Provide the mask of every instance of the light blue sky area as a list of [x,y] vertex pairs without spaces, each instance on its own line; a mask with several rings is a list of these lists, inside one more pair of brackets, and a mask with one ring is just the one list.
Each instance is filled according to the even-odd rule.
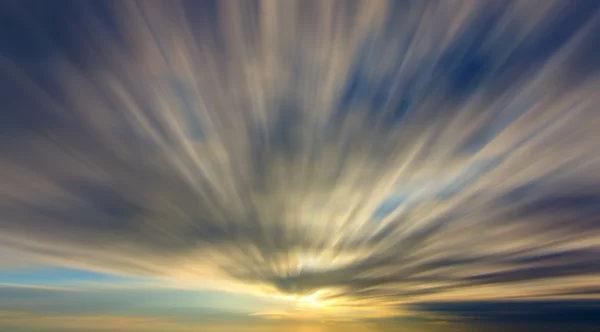
[[91,271],[51,266],[35,266],[26,268],[8,269],[0,270],[0,284],[11,284],[41,286],[74,286],[79,283],[97,283],[120,284],[132,284],[148,280],[148,279],[121,276]]
[[[84,315],[107,315],[176,316],[185,318],[204,317],[245,317],[252,313],[268,310],[276,310],[287,304],[280,301],[246,294],[238,294],[222,291],[176,289],[161,284],[159,280],[118,276],[90,271],[65,268],[44,266],[35,268],[4,270],[0,270],[0,311],[20,311],[34,313]],[[206,285],[209,290],[211,285]]]

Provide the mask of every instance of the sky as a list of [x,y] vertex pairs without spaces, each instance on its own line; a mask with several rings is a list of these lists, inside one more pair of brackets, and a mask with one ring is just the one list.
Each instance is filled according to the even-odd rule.
[[294,0],[127,0],[4,0],[0,4],[0,330],[28,332],[50,331],[290,331],[295,332],[442,331],[593,330],[600,325],[600,133],[600,2],[592,0],[420,1]]

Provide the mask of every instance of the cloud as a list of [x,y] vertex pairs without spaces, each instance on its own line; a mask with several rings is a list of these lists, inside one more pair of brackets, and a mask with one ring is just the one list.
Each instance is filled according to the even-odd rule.
[[[438,299],[453,301],[469,299],[580,297],[593,285],[588,277],[598,275],[598,200],[600,187],[597,131],[598,78],[595,71],[564,77],[565,71],[597,67],[589,46],[598,30],[598,7],[584,0],[575,4],[541,1],[535,11],[527,0],[495,4],[461,1],[456,6],[437,2],[378,2],[336,5],[317,1],[218,4],[150,1],[112,2],[105,8],[94,8],[91,1],[73,2],[64,21],[49,23],[36,17],[27,4],[10,9],[26,15],[10,25],[29,36],[33,47],[55,55],[39,69],[28,66],[34,53],[12,42],[2,44],[1,79],[8,84],[3,139],[0,145],[0,245],[34,260],[120,274],[168,278],[209,288],[223,282],[248,291],[307,296],[323,290],[317,301],[343,311],[363,306],[396,311],[404,305]],[[47,37],[47,23],[79,26],[65,35],[60,25]]]
[[131,331],[162,331],[166,330],[177,331],[191,331],[194,327],[169,320],[168,318],[130,317],[116,316],[43,316],[33,315],[26,313],[7,313],[4,315],[0,313],[0,326],[7,328],[16,329],[20,331],[60,331],[121,331],[124,329]]
[[478,321],[502,323],[508,322],[515,323],[523,322],[530,323],[598,323],[598,313],[599,307],[597,301],[563,301],[531,302],[527,301],[521,302],[508,302],[471,302],[432,304],[419,304],[417,310],[423,312],[442,313],[448,315],[455,315],[455,319],[467,319],[471,321]]

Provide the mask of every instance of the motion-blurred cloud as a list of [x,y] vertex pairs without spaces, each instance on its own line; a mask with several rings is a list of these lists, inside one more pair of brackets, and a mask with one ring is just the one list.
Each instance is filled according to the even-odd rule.
[[204,288],[233,287],[237,290],[307,299],[313,304],[341,310],[372,308],[391,314],[437,302],[598,298],[600,269],[600,168],[599,57],[599,2],[591,1],[181,1],[103,1],[6,2],[2,11],[10,15],[0,46],[2,118],[0,126],[0,249],[32,260],[126,275],[165,278]]

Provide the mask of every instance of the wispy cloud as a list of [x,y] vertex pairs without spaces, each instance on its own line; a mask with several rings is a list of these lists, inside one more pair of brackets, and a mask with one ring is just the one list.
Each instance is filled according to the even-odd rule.
[[172,331],[192,331],[192,326],[188,326],[179,322],[175,322],[167,318],[132,317],[120,316],[45,316],[33,315],[26,313],[0,313],[0,327],[5,328],[9,328],[30,329],[30,331],[35,331],[41,329],[48,331],[109,331],[163,331],[167,330]]
[[366,307],[392,314],[411,304],[434,301],[596,297],[595,281],[600,273],[600,142],[598,138],[598,58],[591,55],[598,47],[598,4],[592,1],[451,1],[368,1],[360,2],[304,1],[219,2],[205,1],[125,1],[105,2],[69,1],[64,18],[55,19],[51,3],[48,11],[37,13],[23,3],[6,9],[17,15],[13,27],[32,44],[27,48],[14,38],[2,43],[0,80],[11,83],[2,91],[7,117],[0,127],[0,245],[32,260],[116,274],[167,279],[192,287],[219,288],[298,298],[319,294],[312,302],[344,312]]

